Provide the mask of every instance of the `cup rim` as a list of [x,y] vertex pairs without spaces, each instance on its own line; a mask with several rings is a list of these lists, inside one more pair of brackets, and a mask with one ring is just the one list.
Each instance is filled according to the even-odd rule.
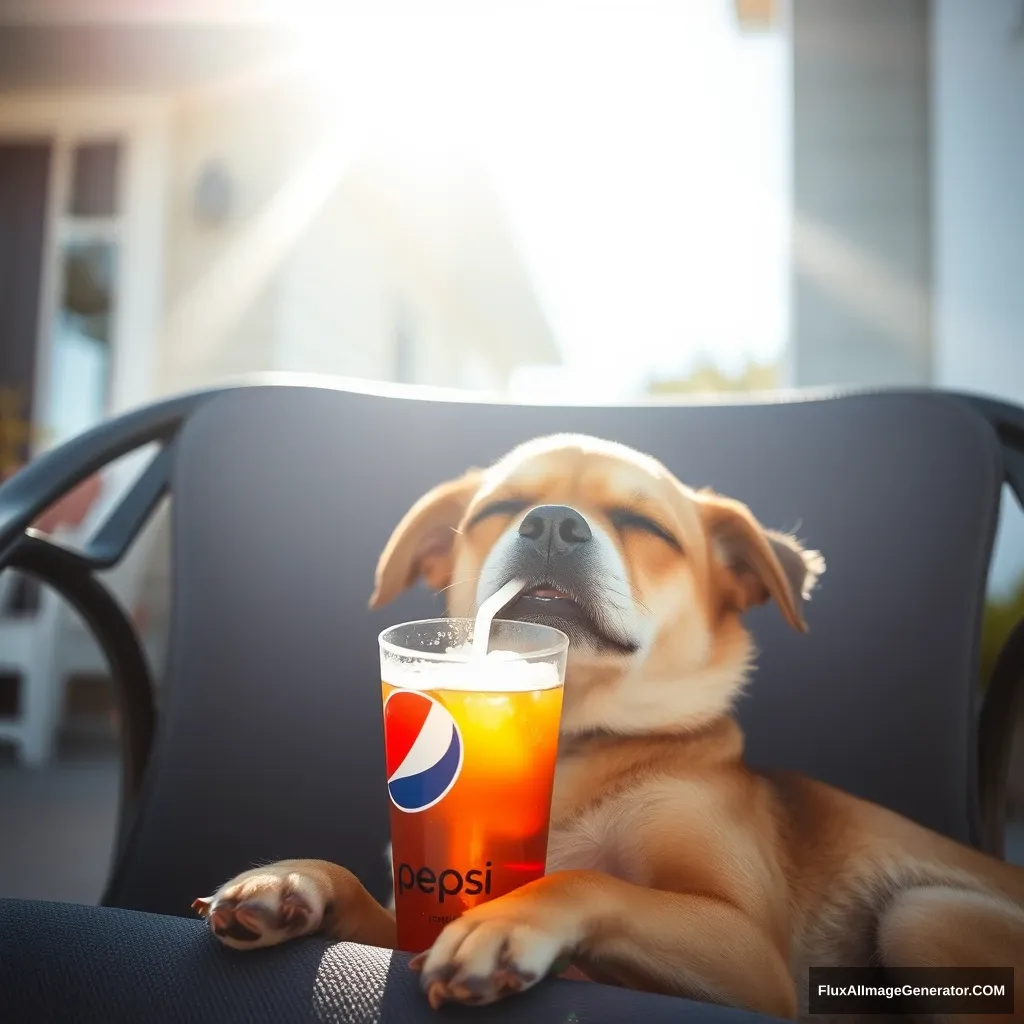
[[[406,621],[394,624],[379,632],[378,641],[380,650],[399,657],[411,657],[417,660],[443,663],[466,664],[476,659],[471,651],[464,655],[453,655],[449,653],[414,650],[400,646],[384,639],[385,634],[402,626],[425,626],[444,623],[452,623],[475,624],[475,619],[467,617],[448,616]],[[533,660],[556,656],[568,652],[569,636],[555,627],[540,623],[525,623],[520,620],[502,619],[497,616],[491,620],[492,624],[499,621],[535,627],[557,634],[561,638],[558,643],[520,656],[522,660]]]

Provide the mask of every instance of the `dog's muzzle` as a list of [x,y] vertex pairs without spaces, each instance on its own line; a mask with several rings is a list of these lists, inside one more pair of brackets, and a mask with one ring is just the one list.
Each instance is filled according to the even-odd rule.
[[525,590],[502,613],[503,617],[545,623],[564,630],[574,644],[585,643],[601,647],[611,645],[628,651],[633,646],[612,632],[606,593],[608,568],[603,562],[593,530],[582,513],[566,505],[542,505],[527,511],[505,549],[501,575],[508,579],[519,577],[526,582]]

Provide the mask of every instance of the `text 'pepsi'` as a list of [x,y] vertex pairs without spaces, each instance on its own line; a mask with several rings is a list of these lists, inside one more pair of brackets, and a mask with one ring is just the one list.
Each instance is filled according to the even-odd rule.
[[426,895],[436,894],[439,903],[444,903],[446,897],[452,897],[464,892],[466,896],[490,895],[492,882],[491,862],[487,861],[483,869],[473,868],[464,873],[452,868],[444,868],[439,873],[428,867],[421,867],[417,869],[404,862],[396,866],[396,887],[399,895],[413,888]]

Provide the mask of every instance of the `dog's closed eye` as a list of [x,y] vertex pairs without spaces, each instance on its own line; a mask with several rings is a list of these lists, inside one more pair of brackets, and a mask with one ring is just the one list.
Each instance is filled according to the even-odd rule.
[[531,503],[521,499],[505,499],[492,502],[486,505],[472,516],[467,525],[467,529],[486,519],[493,517],[514,515],[527,509]]
[[614,508],[608,511],[608,518],[619,531],[635,530],[646,533],[661,539],[678,552],[682,552],[682,545],[670,531],[654,520],[630,509],[622,508]]

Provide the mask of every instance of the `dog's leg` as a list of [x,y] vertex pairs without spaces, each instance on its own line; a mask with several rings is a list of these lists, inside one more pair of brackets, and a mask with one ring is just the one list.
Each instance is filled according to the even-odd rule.
[[431,1004],[436,1007],[447,1001],[482,1005],[531,986],[548,974],[556,962],[568,956],[580,960],[588,974],[627,981],[632,987],[694,997],[793,1019],[797,1010],[796,992],[785,954],[756,922],[735,906],[711,897],[649,890],[596,872],[568,871],[555,873],[469,911],[448,926],[430,950],[411,961]]
[[994,1015],[958,1016],[954,1020],[968,1022],[1024,1021],[1024,908],[992,895],[940,886],[922,886],[902,892],[882,914],[878,929],[878,944],[880,956],[887,967],[1015,967],[1016,1013],[1005,1016]]
[[324,934],[339,941],[349,941],[394,949],[396,936],[394,914],[378,904],[349,870],[328,862],[316,860],[287,860],[244,872],[220,888],[213,896],[196,900],[192,907],[209,922],[212,932],[224,944],[237,949],[252,949],[274,945],[303,935]]

